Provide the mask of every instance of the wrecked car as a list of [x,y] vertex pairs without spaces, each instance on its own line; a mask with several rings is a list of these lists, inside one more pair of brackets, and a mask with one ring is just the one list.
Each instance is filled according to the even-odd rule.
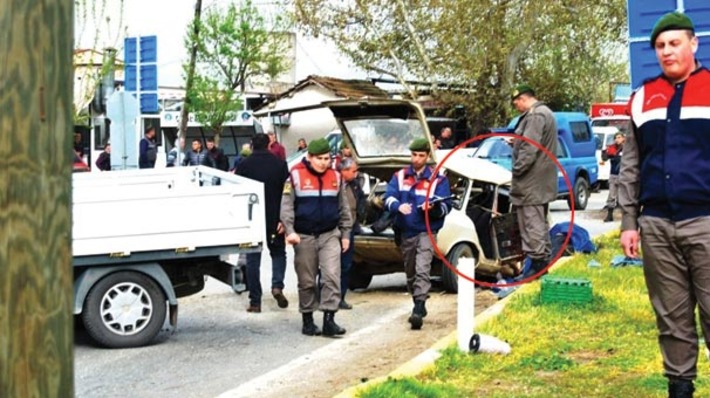
[[[360,220],[363,232],[355,236],[355,251],[350,283],[352,289],[368,287],[373,276],[403,271],[403,264],[400,251],[396,243],[396,231],[384,221],[391,217],[383,207],[386,185],[396,171],[410,164],[409,144],[412,140],[423,137],[428,139],[431,145],[433,137],[426,124],[424,112],[417,103],[403,100],[377,99],[335,101],[324,103],[333,113],[345,140],[351,147],[361,172],[366,173],[370,188],[366,208]],[[440,170],[449,180],[454,198],[454,209],[446,216],[443,228],[437,233],[437,246],[452,266],[456,266],[460,258],[474,258],[476,279],[493,281],[502,276],[515,276],[520,274],[523,255],[517,220],[509,196],[511,173],[504,168],[487,160],[470,157],[463,149],[450,154]],[[457,292],[457,274],[435,255],[431,275],[440,277],[444,289]],[[450,151],[433,151],[428,162],[433,165],[447,157]]]

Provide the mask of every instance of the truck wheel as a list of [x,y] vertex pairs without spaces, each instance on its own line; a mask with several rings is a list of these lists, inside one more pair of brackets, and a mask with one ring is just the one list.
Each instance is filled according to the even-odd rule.
[[[456,267],[460,258],[472,258],[475,262],[476,258],[474,252],[470,245],[463,243],[459,243],[451,250],[447,256],[447,259],[452,266]],[[458,293],[458,275],[455,271],[450,269],[446,264],[442,264],[442,284],[445,290],[452,293]]]
[[83,322],[88,333],[100,345],[111,348],[135,347],[149,344],[159,332],[165,320],[167,307],[165,294],[157,284],[149,277],[137,272],[123,271],[110,274],[99,281],[92,287],[86,298],[82,313]]
[[357,266],[354,263],[350,272],[349,287],[350,290],[359,289],[364,289],[368,287],[374,275],[365,273],[359,270]]
[[[585,210],[588,203],[588,199],[590,195],[589,186],[587,180],[583,177],[579,177],[575,182],[573,187],[573,191],[574,199],[574,210]],[[572,209],[571,201],[568,197],[568,206]]]

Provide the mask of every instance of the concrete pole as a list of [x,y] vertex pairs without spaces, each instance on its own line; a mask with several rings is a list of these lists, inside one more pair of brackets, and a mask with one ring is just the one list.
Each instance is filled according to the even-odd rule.
[[468,276],[472,279],[474,278],[475,266],[474,259],[470,258],[460,258],[457,265],[457,269],[459,273],[458,280],[458,292],[457,301],[458,305],[457,320],[457,339],[459,349],[464,352],[470,352],[469,343],[473,334],[474,326],[475,298],[475,287],[474,283],[467,279],[462,277],[461,274]]
[[5,34],[0,35],[0,155],[0,397],[73,397],[73,308],[71,236],[71,186],[73,122],[72,116],[73,68],[73,0],[28,1],[24,0],[0,0],[0,16]]

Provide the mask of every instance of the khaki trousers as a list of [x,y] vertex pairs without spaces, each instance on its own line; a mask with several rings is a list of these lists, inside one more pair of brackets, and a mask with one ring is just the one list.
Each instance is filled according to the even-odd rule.
[[[340,260],[341,250],[340,231],[337,229],[317,235],[299,234],[301,240],[299,244],[294,246],[295,257],[294,263],[298,281],[299,305],[299,311],[303,313],[311,313],[318,309],[322,311],[337,311],[340,300],[340,273],[341,267]],[[318,301],[316,277],[319,271],[322,285],[320,292],[320,302]]]
[[425,232],[412,237],[407,238],[403,238],[400,248],[402,253],[407,282],[408,290],[412,295],[414,300],[419,300],[424,301],[428,298],[428,294],[431,287],[430,277],[431,267],[434,251],[432,243],[427,233]]
[[710,338],[710,217],[702,217],[676,222],[661,218],[644,216],[639,218],[645,278],[651,303],[655,312],[661,351],[663,356],[665,375],[669,377],[692,379],[696,377],[696,365],[698,357],[698,338],[696,326],[695,309],[699,308],[700,321],[707,346]]
[[517,214],[518,221],[522,243],[523,252],[532,259],[537,260],[544,260],[549,259],[552,250],[549,232],[550,228],[547,217],[548,205],[528,205],[524,206],[515,206],[515,210]]

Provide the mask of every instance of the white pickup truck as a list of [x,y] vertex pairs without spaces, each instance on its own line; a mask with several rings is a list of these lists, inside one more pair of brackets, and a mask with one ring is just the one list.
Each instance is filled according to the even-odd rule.
[[233,287],[241,280],[238,269],[226,261],[228,255],[261,251],[265,241],[265,217],[263,183],[202,166],[143,170],[115,171],[99,173],[78,173],[73,175],[73,240],[74,314],[80,316],[89,335],[101,345],[108,347],[130,347],[148,344],[155,338],[168,318],[172,328],[177,324],[177,298],[196,293],[203,289],[207,274]]

